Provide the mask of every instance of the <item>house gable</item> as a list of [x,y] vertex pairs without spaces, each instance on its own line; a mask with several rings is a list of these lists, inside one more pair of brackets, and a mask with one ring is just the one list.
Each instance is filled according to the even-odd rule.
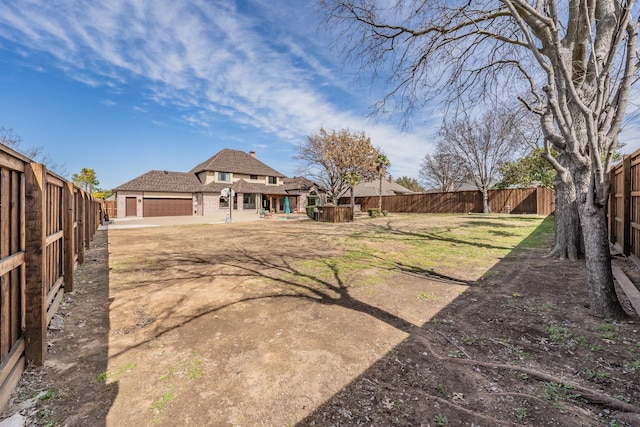
[[225,173],[243,175],[237,179],[253,175],[264,177],[272,176],[278,178],[284,178],[285,176],[262,162],[256,159],[254,154],[246,153],[242,151],[229,149],[223,149],[209,159],[193,168],[190,173],[197,174],[200,179],[202,176],[214,178],[205,183],[216,182],[220,182],[216,174],[220,172]]

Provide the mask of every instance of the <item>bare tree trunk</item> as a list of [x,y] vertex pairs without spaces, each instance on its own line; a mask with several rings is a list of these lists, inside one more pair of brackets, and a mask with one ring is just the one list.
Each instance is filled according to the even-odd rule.
[[354,212],[355,206],[355,205],[354,186],[351,186],[350,189],[350,201],[352,212]]
[[582,206],[580,210],[584,241],[586,249],[585,253],[587,272],[587,280],[590,292],[590,310],[592,315],[599,317],[617,319],[624,317],[624,312],[618,300],[613,280],[606,222],[606,207],[600,207],[592,210]]
[[382,208],[382,182],[383,176],[381,173],[379,176],[379,199],[378,208],[381,212]]
[[483,198],[483,213],[487,214],[491,213],[489,202],[488,188],[484,185],[481,190]]
[[573,167],[574,173],[572,173],[577,191],[577,200],[578,210],[584,242],[587,280],[590,296],[590,313],[596,317],[617,319],[625,317],[624,311],[618,300],[613,279],[606,216],[607,204],[600,204],[597,200],[593,200],[590,168],[583,168]]
[[[560,170],[556,170],[555,189],[555,212],[554,216],[555,228],[554,248],[545,256],[549,257],[563,259],[567,258],[574,261],[584,256],[584,248],[580,226],[580,221],[576,197],[576,189],[571,176],[566,168]],[[558,162],[564,163],[566,161],[562,155]]]

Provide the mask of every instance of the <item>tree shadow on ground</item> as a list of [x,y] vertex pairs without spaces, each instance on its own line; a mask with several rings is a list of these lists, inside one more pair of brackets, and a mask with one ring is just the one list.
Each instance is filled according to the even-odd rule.
[[[329,258],[316,257],[315,261],[322,264],[331,274],[331,278],[322,278],[294,265],[309,259],[307,254],[269,254],[252,252],[238,247],[233,252],[218,254],[192,254],[182,253],[167,257],[153,266],[154,270],[163,271],[169,268],[180,274],[162,284],[163,289],[173,286],[183,288],[188,281],[197,282],[201,285],[203,280],[209,283],[212,292],[215,292],[215,279],[222,278],[260,279],[276,284],[281,288],[277,291],[239,299],[212,307],[206,307],[194,314],[182,315],[178,309],[190,296],[183,295],[162,314],[162,319],[173,319],[174,323],[169,327],[158,330],[150,337],[111,355],[115,357],[134,349],[197,320],[238,304],[265,299],[282,298],[302,299],[322,304],[336,306],[366,314],[402,331],[411,332],[416,326],[406,320],[378,307],[366,303],[351,296],[349,283]],[[393,271],[419,275],[444,283],[463,284],[467,283],[419,267],[398,264]],[[159,286],[157,280],[135,282],[140,288]],[[192,266],[209,267],[214,268],[193,269]]]
[[[606,348],[601,343],[602,320],[589,317],[588,300],[583,263],[542,259],[545,249],[540,247],[541,236],[534,232],[482,278],[422,327],[414,327],[407,338],[297,425],[301,426],[414,425],[600,425],[626,421],[632,425],[639,420],[640,384],[630,380],[625,369],[611,369],[633,359],[633,323],[616,325],[617,340],[605,341]],[[554,338],[549,331],[566,331],[566,338]],[[550,217],[538,229],[548,231]],[[414,267],[398,266],[413,273]],[[570,341],[571,331],[575,331],[576,339]],[[546,241],[550,241],[552,234],[546,232]]]
[[[404,238],[412,238],[423,241],[439,241],[464,245],[487,249],[510,250],[511,247],[502,246],[471,240],[465,240],[458,238],[450,237],[446,237],[436,233],[425,230],[420,232],[406,230],[394,225],[390,221],[385,225],[373,224],[368,228],[374,233],[378,230],[394,235],[401,236]],[[384,239],[382,233],[379,238]]]

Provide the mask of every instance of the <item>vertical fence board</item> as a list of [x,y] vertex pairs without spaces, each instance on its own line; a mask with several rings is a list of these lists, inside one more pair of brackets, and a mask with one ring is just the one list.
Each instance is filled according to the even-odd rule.
[[77,241],[78,259],[78,263],[81,264],[84,262],[85,236],[85,213],[86,215],[84,192],[79,189],[77,194],[78,206],[78,219],[77,224],[78,236]]
[[64,279],[64,286],[65,292],[73,292],[73,286],[75,256],[74,239],[75,235],[74,224],[74,191],[72,183],[66,182],[63,191],[63,208],[64,222],[63,226],[64,232],[64,240],[63,251],[64,265],[63,269]]
[[[26,216],[25,212],[26,206],[26,184],[24,174],[22,174],[20,181],[20,226],[20,245],[21,251],[26,252]],[[22,317],[21,326],[22,331],[26,331],[26,264],[22,263],[20,270],[21,316]]]
[[91,224],[92,212],[92,207],[90,202],[89,204],[89,197],[87,193],[83,191],[83,202],[84,206],[83,211],[83,228],[84,246],[85,250],[89,248],[90,244],[91,234],[90,228]]
[[[11,190],[10,171],[4,168],[0,170],[0,259],[4,259],[10,255],[10,216]],[[10,340],[11,336],[11,320],[10,273],[6,273],[0,277],[0,358],[4,358],[9,352],[12,344]]]
[[637,151],[630,156],[629,166],[630,164],[629,181],[630,180],[628,200],[629,207],[628,209],[629,223],[627,228],[626,228],[629,234],[629,251],[626,255],[633,255],[636,257],[640,257],[640,151]]
[[[10,251],[12,255],[23,251],[22,240],[22,223],[21,218],[22,214],[21,193],[21,174],[16,171],[12,171],[10,175],[11,177],[11,195],[10,218],[10,232],[11,236]],[[10,292],[11,304],[11,342],[14,343],[21,337],[23,313],[21,311],[23,290],[21,284],[22,280],[23,268],[19,267],[10,271],[10,279],[11,287]]]
[[622,250],[624,254],[629,254],[631,246],[631,209],[630,205],[631,197],[631,156],[625,156],[623,160],[623,189],[622,204],[623,202],[622,221]]

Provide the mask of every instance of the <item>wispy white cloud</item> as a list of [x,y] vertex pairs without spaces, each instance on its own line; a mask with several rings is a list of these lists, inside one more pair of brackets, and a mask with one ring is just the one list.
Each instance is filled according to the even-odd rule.
[[114,101],[110,99],[105,99],[99,102],[102,104],[111,107],[117,106],[118,104]]
[[[183,109],[177,116],[192,126],[206,128],[222,118],[239,126],[249,126],[292,144],[298,143],[321,127],[363,130],[390,156],[395,174],[416,176],[419,160],[430,150],[429,129],[417,127],[406,135],[391,123],[373,124],[366,119],[368,102],[350,87],[351,82],[337,71],[341,67],[331,59],[321,31],[317,31],[318,17],[314,15],[313,1],[293,8],[289,2],[251,1],[240,8],[232,2],[153,0],[144,1],[114,0],[106,2],[23,0],[19,2],[0,4],[0,36],[26,48],[51,55],[60,69],[65,70],[70,77],[91,86],[106,85],[113,88],[135,81],[144,85],[144,91],[150,99],[162,106]],[[344,104],[336,101],[340,96],[348,100]],[[346,104],[358,106],[356,110],[345,108]]]

